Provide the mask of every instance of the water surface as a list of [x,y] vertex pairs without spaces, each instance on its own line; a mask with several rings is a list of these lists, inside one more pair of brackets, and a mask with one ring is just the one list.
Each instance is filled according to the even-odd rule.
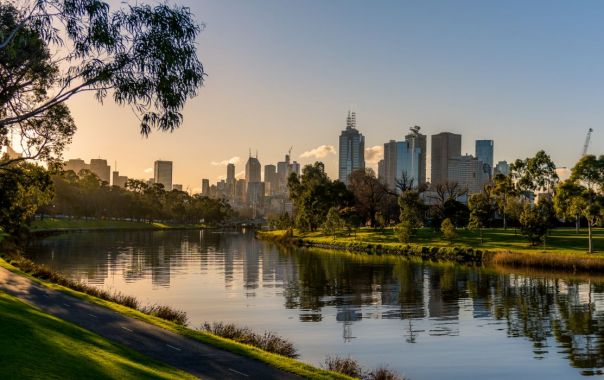
[[91,232],[63,234],[32,242],[26,253],[30,258],[83,281],[138,297],[144,303],[166,304],[186,311],[194,328],[205,321],[223,321],[246,325],[258,331],[271,330],[295,342],[304,361],[318,365],[326,355],[351,355],[369,368],[385,364],[412,379],[570,379],[601,374],[604,364],[604,283],[589,278],[577,280],[552,276],[503,273],[490,269],[465,267],[452,264],[432,264],[398,258],[347,254],[337,252],[285,249],[253,239],[253,235],[230,232],[190,231],[127,231],[123,232]]

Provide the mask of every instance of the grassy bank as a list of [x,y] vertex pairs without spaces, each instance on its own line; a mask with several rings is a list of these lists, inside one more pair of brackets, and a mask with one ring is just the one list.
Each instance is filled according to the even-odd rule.
[[582,230],[577,235],[574,229],[561,228],[553,230],[547,237],[545,246],[531,246],[521,234],[511,229],[484,229],[482,243],[478,231],[459,230],[456,239],[452,242],[444,240],[440,232],[429,229],[420,229],[411,243],[402,243],[398,241],[393,229],[377,230],[364,228],[354,233],[340,232],[334,236],[326,235],[321,232],[313,232],[303,233],[295,230],[292,236],[283,231],[258,232],[258,238],[263,239],[307,246],[342,249],[372,253],[385,253],[464,262],[491,262],[501,265],[521,267],[537,267],[547,269],[582,271],[604,271],[604,252],[598,252],[598,249],[604,250],[604,229],[595,229],[594,234],[594,246],[597,252],[592,254],[587,254],[587,244],[586,231]]
[[0,291],[0,335],[2,339],[0,354],[2,365],[0,369],[0,378],[23,379],[75,378],[100,379],[112,378],[127,379],[154,378],[159,379],[194,379],[195,377],[165,364],[153,360],[136,352],[113,343],[89,331],[75,325],[42,312]]
[[204,228],[205,226],[201,224],[180,224],[155,222],[151,223],[119,220],[75,219],[68,219],[47,218],[33,221],[30,228],[32,232],[70,231],[111,230],[158,230],[181,229],[195,229]]
[[75,290],[33,277],[25,273],[0,258],[0,266],[7,268],[13,272],[29,278],[47,287],[69,294],[73,296],[108,308],[123,314],[166,329],[168,330],[231,352],[256,359],[266,363],[274,367],[311,379],[349,379],[351,378],[331,371],[323,370],[302,362],[283,356],[264,351],[252,346],[220,337],[204,331],[196,330],[146,314],[131,308],[98,298]]

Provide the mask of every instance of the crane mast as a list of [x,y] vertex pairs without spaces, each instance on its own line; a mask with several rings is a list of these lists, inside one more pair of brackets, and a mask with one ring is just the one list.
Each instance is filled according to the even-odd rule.
[[585,142],[583,147],[582,156],[585,156],[587,153],[589,146],[593,129],[591,128],[590,127],[586,136]]

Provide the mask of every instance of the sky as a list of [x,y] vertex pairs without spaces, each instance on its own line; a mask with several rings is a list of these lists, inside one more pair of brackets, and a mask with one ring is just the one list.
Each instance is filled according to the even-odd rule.
[[[403,139],[409,128],[418,124],[427,136],[446,131],[462,134],[462,153],[474,154],[475,139],[495,140],[495,161],[529,157],[543,148],[559,167],[571,167],[579,159],[588,128],[594,128],[589,153],[604,154],[604,22],[604,1],[468,1],[237,0],[170,1],[190,8],[198,21],[206,26],[198,39],[198,55],[208,75],[198,95],[185,105],[183,126],[171,133],[153,132],[147,139],[139,135],[138,121],[129,108],[114,105],[108,100],[102,106],[87,94],[80,94],[68,102],[79,128],[64,158],[105,158],[123,174],[133,178],[151,178],[154,160],[173,160],[174,183],[183,184],[185,189],[199,191],[202,177],[213,183],[226,175],[226,163],[233,162],[241,175],[250,150],[264,165],[281,161],[291,147],[293,158],[304,164],[322,160],[330,177],[337,178],[337,142],[349,109],[356,111],[358,128],[365,137],[368,166],[375,167],[384,142]],[[116,7],[121,1],[110,1]]]

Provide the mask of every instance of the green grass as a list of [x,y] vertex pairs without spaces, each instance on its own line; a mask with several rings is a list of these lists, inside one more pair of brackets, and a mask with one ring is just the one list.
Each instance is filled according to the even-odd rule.
[[23,379],[65,379],[69,378],[104,379],[110,378],[119,379],[194,379],[195,377],[191,375],[116,344],[80,327],[42,312],[5,293],[0,292],[0,335],[2,339],[0,346],[0,378]]
[[68,219],[47,218],[40,220],[34,220],[31,224],[31,230],[35,232],[56,231],[83,230],[116,230],[139,229],[159,230],[168,229],[196,229],[204,227],[202,224],[184,224],[162,223],[157,222],[151,223],[131,221],[115,220],[79,219]]
[[[386,229],[382,230],[363,228],[354,233],[339,232],[335,237],[318,232],[311,232],[303,233],[296,231],[293,238],[300,238],[309,243],[326,244],[341,246],[353,246],[357,244],[370,244],[374,246],[379,245],[395,249],[410,246],[448,247],[453,246],[464,248],[471,248],[492,251],[511,251],[519,253],[551,253],[594,256],[604,258],[604,249],[604,229],[595,229],[593,235],[594,246],[597,253],[591,255],[587,254],[587,231],[582,228],[577,236],[573,228],[562,228],[554,229],[547,237],[545,246],[531,246],[523,235],[513,229],[487,229],[483,230],[484,243],[480,243],[480,232],[463,229],[458,230],[458,235],[452,244],[443,239],[440,232],[425,228],[418,230],[416,235],[409,244],[399,242],[394,233],[393,229]],[[275,238],[283,235],[285,231],[269,231],[260,233],[269,238]]]
[[253,358],[279,369],[296,374],[309,379],[351,379],[350,377],[334,372],[321,369],[291,358],[267,352],[252,346],[227,339],[203,331],[195,330],[170,322],[112,302],[103,300],[65,287],[35,278],[24,273],[11,265],[4,260],[0,258],[0,266],[28,278],[49,288],[60,291],[78,298],[116,311],[133,318],[161,327],[165,329],[202,342],[237,354]]

